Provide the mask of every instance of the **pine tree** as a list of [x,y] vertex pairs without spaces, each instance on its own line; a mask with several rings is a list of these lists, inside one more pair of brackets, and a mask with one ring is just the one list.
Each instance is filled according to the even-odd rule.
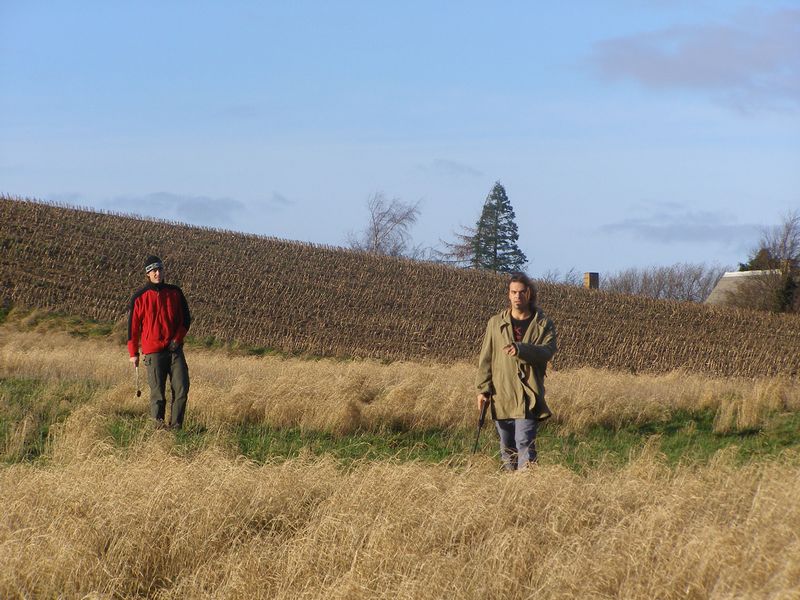
[[496,182],[485,202],[472,239],[472,267],[506,273],[522,270],[527,262],[527,258],[517,245],[518,231],[515,221],[515,214],[504,188],[500,183]]

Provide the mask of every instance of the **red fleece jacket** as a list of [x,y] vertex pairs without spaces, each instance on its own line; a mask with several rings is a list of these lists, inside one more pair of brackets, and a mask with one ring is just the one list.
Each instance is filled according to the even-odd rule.
[[140,342],[143,354],[149,354],[165,350],[173,339],[178,345],[182,343],[191,323],[191,317],[187,302],[181,289],[177,286],[163,283],[159,284],[149,283],[132,295],[129,307],[128,334],[127,344],[130,356],[137,356]]

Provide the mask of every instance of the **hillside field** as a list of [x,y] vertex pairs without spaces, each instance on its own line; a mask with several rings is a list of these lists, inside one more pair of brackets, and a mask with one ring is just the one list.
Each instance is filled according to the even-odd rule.
[[[212,343],[236,343],[288,353],[335,357],[446,362],[474,360],[488,317],[506,304],[505,278],[494,274],[242,234],[57,206],[0,196],[0,303],[21,308],[38,308],[123,324],[131,292],[143,284],[143,261],[146,254],[158,254],[167,264],[167,280],[182,285],[196,318],[191,333]],[[800,372],[800,316],[751,312],[614,294],[562,285],[540,283],[540,306],[557,324],[560,349],[553,364],[556,369],[587,367],[632,372],[666,373],[679,369],[712,375],[757,377],[780,374],[795,376]]]

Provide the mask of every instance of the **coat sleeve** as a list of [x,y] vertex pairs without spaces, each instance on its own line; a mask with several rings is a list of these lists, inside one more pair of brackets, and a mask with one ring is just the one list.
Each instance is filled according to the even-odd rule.
[[177,289],[180,301],[182,315],[182,319],[178,326],[175,339],[178,344],[183,343],[184,339],[188,332],[191,322],[191,314],[189,310],[188,303],[181,289]]
[[556,332],[554,324],[550,319],[545,320],[544,330],[536,343],[516,343],[518,351],[518,359],[532,365],[545,365],[553,356],[557,350],[556,337]]
[[478,364],[478,371],[476,377],[476,386],[479,392],[491,395],[493,392],[491,363],[492,365],[492,356],[493,350],[491,324],[491,319],[487,324],[487,326],[483,341]]
[[129,304],[128,327],[128,336],[127,345],[130,357],[138,356],[139,351],[139,344],[141,333],[142,322],[141,307],[141,303],[137,301],[141,296],[137,294],[132,297]]

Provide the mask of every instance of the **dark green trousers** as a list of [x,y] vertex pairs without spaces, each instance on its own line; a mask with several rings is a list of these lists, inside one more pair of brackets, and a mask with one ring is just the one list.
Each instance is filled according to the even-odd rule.
[[165,393],[167,377],[169,377],[172,394],[172,400],[170,410],[170,427],[181,429],[184,420],[189,388],[189,373],[182,347],[173,352],[166,350],[161,352],[144,355],[143,362],[147,371],[147,377],[150,390],[150,409],[151,417],[158,423],[165,423],[166,401]]

